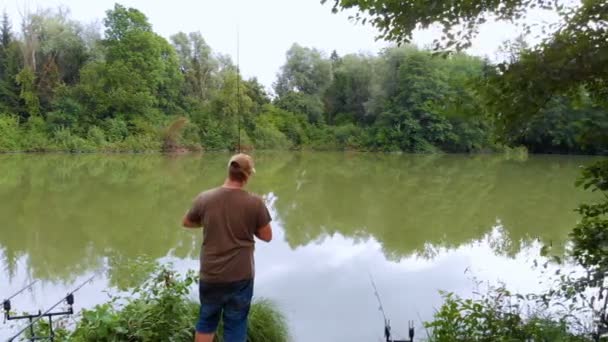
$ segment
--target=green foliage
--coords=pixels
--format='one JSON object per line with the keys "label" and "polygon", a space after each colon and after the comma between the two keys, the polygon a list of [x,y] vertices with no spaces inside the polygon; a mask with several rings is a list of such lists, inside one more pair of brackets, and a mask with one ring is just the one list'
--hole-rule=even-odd
{"label": "green foliage", "polygon": [[280,97],[288,93],[293,92],[301,93],[309,95],[317,95],[322,93],[329,85],[331,81],[331,64],[327,59],[323,57],[319,50],[303,47],[297,44],[293,44],[286,54],[286,62],[282,69],[274,86],[276,92]]}
{"label": "green foliage", "polygon": [[432,321],[425,323],[425,327],[430,330],[429,340],[435,342],[455,342],[462,341],[497,342],[534,341],[559,342],[583,342],[592,340],[583,335],[575,335],[569,331],[566,321],[538,314],[526,317],[523,312],[524,300],[522,296],[513,295],[503,287],[494,288],[474,299],[468,299],[462,298],[452,293],[442,293],[444,304],[436,311]]}
{"label": "green foliage", "polygon": [[256,148],[261,149],[277,149],[275,148],[288,149],[291,147],[291,142],[284,133],[280,131],[278,127],[274,124],[270,115],[261,115],[256,119],[252,137]]}
{"label": "green foliage", "polygon": [[325,93],[324,99],[326,115],[326,122],[330,124],[341,124],[350,122],[362,125],[370,122],[370,117],[366,116],[366,103],[370,98],[371,84],[373,76],[373,67],[374,59],[363,55],[348,55],[341,58],[335,54],[333,61],[333,80]]}
{"label": "green foliage", "polygon": [[106,133],[106,135],[111,142],[117,142],[121,141],[126,138],[130,134],[128,129],[127,124],[124,120],[116,118],[112,118],[114,119],[109,119],[105,120],[104,124]]}
{"label": "green foliage", "polygon": [[130,135],[124,140],[118,143],[114,144],[114,146],[109,148],[109,150],[119,151],[136,152],[142,152],[157,151],[161,150],[162,144],[161,140],[157,137],[143,134],[137,135]]}
{"label": "green foliage", "polygon": [[[388,47],[376,55],[352,54],[340,56],[335,51],[329,56],[314,48],[292,44],[276,79],[273,101],[256,78],[243,80],[229,56],[214,53],[199,32],[177,33],[168,41],[154,32],[144,12],[117,4],[105,13],[103,38],[94,29],[70,18],[68,10],[39,10],[26,16],[19,34],[12,31],[9,19],[5,14],[0,27],[0,112],[17,115],[19,141],[3,142],[2,150],[41,151],[131,151],[236,150],[239,139],[246,148],[393,151],[432,153],[441,152],[472,152],[496,150],[499,143],[527,147],[530,152],[608,154],[608,114],[604,105],[605,71],[605,35],[588,22],[590,17],[605,18],[600,1],[589,1],[576,10],[563,10],[566,20],[558,34],[531,49],[521,40],[510,46],[511,64],[493,65],[488,61],[458,52],[442,58],[413,46]],[[446,41],[463,48],[485,14],[499,14],[501,19],[516,19],[538,0],[500,6],[496,3],[437,2],[432,7],[412,2],[406,14],[401,5],[390,1],[335,1],[335,9],[356,7],[369,14],[372,24],[385,29],[383,37],[406,42],[415,22],[425,27],[437,21],[446,28]],[[176,117],[183,117],[187,122],[176,135],[167,136],[166,131]],[[460,36],[451,31],[461,15],[469,24]]]}
{"label": "green foliage", "polygon": [[48,151],[52,149],[51,141],[48,134],[46,129],[44,120],[39,116],[31,116],[28,120],[25,125],[25,129],[23,130],[22,147],[25,150],[29,152],[41,152]]}
{"label": "green foliage", "polygon": [[[582,204],[576,209],[582,218],[570,235],[573,243],[572,256],[577,263],[584,268],[586,272],[585,276],[577,279],[568,279],[576,295],[584,295],[584,290],[589,287],[599,289],[600,297],[604,295],[605,288],[604,280],[608,271],[608,160],[603,160],[584,169],[582,175],[576,183],[586,189],[603,193],[601,202],[590,204]],[[605,317],[605,307],[595,307],[593,302],[591,307],[599,312],[599,317]],[[608,322],[601,320],[602,327],[608,328]]]}
{"label": "green foliage", "polygon": [[247,342],[270,342],[289,341],[289,331],[286,319],[272,302],[266,299],[260,299],[253,303],[250,311],[248,327],[248,335]]}
{"label": "green foliage", "polygon": [[40,104],[38,96],[35,90],[35,75],[33,71],[29,68],[24,68],[16,77],[16,82],[20,85],[21,89],[20,96],[25,103],[29,116],[33,117],[39,115],[40,111]]}
{"label": "green foliage", "polygon": [[115,4],[114,9],[106,11],[106,17],[104,20],[104,24],[106,27],[105,36],[110,41],[118,41],[125,38],[130,34],[134,32],[152,32],[152,28],[148,21],[147,17],[141,12],[133,8],[127,8],[119,4]]}
{"label": "green foliage", "polygon": [[133,299],[127,299],[127,304],[118,311],[112,304],[118,299],[114,297],[110,304],[100,305],[96,309],[83,311],[81,320],[73,333],[73,339],[77,341],[123,340],[138,341],[185,341],[191,339],[193,334],[193,319],[196,313],[195,305],[189,303],[187,297],[190,291],[190,286],[196,282],[196,274],[192,271],[182,277],[165,268],[159,270],[140,287],[134,289],[131,295]]}
{"label": "green foliage", "polygon": [[93,152],[96,147],[84,139],[78,136],[73,134],[69,128],[59,128],[53,133],[52,140],[53,145],[58,149],[62,151],[73,152]]}
{"label": "green foliage", "polygon": [[[380,38],[401,43],[411,42],[413,30],[438,25],[442,27],[442,37],[433,43],[436,50],[462,50],[470,47],[472,39],[479,33],[480,26],[490,17],[496,20],[514,22],[521,25],[523,31],[511,48],[509,61],[484,67],[484,75],[477,87],[484,108],[493,118],[492,126],[501,140],[509,144],[524,144],[534,152],[581,153],[606,153],[607,136],[605,132],[607,127],[608,71],[606,60],[608,45],[606,22],[608,15],[605,2],[600,0],[583,1],[579,5],[565,1],[528,0],[507,2],[493,1],[435,1],[430,5],[421,1],[353,0],[333,0],[333,11],[356,9],[355,19],[364,23],[368,22],[380,30]],[[541,24],[540,28],[545,38],[536,46],[528,47],[522,37],[531,33],[531,25],[524,20],[530,10],[539,9],[552,10],[562,19],[553,25]],[[587,113],[582,113],[571,105],[560,109],[564,102],[585,102],[580,100],[588,99]]]}
{"label": "green foliage", "polygon": [[211,49],[205,41],[200,32],[195,32],[188,34],[181,32],[171,37],[171,41],[175,49],[179,59],[180,67],[185,78],[184,90],[186,93],[200,101],[208,101],[211,97],[211,92],[217,84],[219,80],[217,79],[218,61],[213,58]]}
{"label": "green foliage", "polygon": [[342,147],[346,149],[357,150],[363,148],[363,137],[364,133],[363,129],[351,123],[335,127],[334,132],[335,137],[337,146]]}
{"label": "green foliage", "polygon": [[18,118],[14,116],[4,114],[0,114],[0,152],[8,152],[19,151],[21,147],[20,143],[22,132],[21,134]]}
{"label": "green foliage", "polygon": [[[382,0],[333,0],[333,11],[354,9],[359,10],[353,18],[364,24],[368,22],[380,31],[379,38],[400,43],[409,43],[412,39],[412,34],[415,29],[426,28],[436,25],[442,27],[442,36],[434,42],[436,48],[454,48],[461,50],[470,47],[472,39],[478,34],[480,25],[486,22],[489,16],[498,21],[516,21],[525,17],[526,11],[536,8],[549,9],[562,9],[564,4],[560,1],[529,0],[505,2],[476,0],[472,1],[436,1],[430,4],[413,0],[398,1]],[[329,0],[321,0],[322,4]]]}
{"label": "green foliage", "polygon": [[301,113],[306,115],[309,122],[314,123],[319,123],[323,122],[323,104],[318,96],[308,94],[299,92],[293,92],[291,91],[286,93],[275,101],[275,105],[279,108],[292,113]]}
{"label": "green foliage", "polygon": [[[190,299],[191,288],[198,282],[198,273],[190,271],[184,275],[177,274],[170,266],[155,266],[148,279],[125,295],[112,296],[108,302],[82,311],[74,329],[70,330],[56,326],[56,341],[90,342],[97,341],[192,341],[194,337],[194,327],[199,311],[199,304]],[[285,342],[289,340],[289,331],[285,318],[270,301],[262,299],[253,302],[249,317],[248,342]],[[35,328],[41,332],[46,332],[47,323],[41,323]],[[218,342],[222,341],[222,328],[220,324],[216,338]]]}
{"label": "green foliage", "polygon": [[86,139],[95,146],[98,147],[103,147],[107,142],[105,132],[100,128],[96,126],[91,126],[88,130]]}

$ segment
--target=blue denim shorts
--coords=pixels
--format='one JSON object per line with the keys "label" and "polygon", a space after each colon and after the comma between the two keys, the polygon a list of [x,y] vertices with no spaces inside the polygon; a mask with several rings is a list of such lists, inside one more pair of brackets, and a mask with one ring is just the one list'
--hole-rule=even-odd
{"label": "blue denim shorts", "polygon": [[224,328],[224,342],[245,342],[247,338],[247,318],[249,313],[253,291],[253,279],[229,283],[207,283],[201,280],[199,283],[199,296],[201,305],[199,317],[196,327],[196,331],[200,333],[212,333],[216,331],[221,317],[223,318]]}

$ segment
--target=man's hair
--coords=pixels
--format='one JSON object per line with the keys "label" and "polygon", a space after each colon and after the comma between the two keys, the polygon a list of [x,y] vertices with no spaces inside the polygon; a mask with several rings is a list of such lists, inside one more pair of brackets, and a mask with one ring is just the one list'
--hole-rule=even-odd
{"label": "man's hair", "polygon": [[244,182],[248,179],[246,172],[241,168],[237,162],[234,161],[230,163],[228,172],[230,180],[239,182],[243,183]]}

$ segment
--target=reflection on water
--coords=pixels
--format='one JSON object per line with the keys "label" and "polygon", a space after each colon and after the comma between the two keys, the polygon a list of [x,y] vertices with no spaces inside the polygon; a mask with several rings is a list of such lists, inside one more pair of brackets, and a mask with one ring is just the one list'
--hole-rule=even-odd
{"label": "reflection on water", "polygon": [[[466,294],[471,291],[470,276],[491,280],[501,279],[517,289],[530,290],[535,286],[537,273],[529,267],[542,242],[562,246],[576,220],[574,206],[593,197],[572,187],[580,165],[591,163],[590,157],[532,157],[525,162],[507,160],[499,156],[403,156],[363,154],[258,154],[257,173],[250,189],[266,196],[271,206],[277,232],[272,244],[257,244],[256,295],[273,298],[287,314],[297,341],[376,340],[382,336],[382,322],[369,281],[368,271],[373,274],[396,332],[407,332],[396,323],[428,318],[439,303],[438,288]],[[102,290],[109,287],[128,288],[147,275],[133,272],[133,262],[173,261],[181,270],[197,268],[199,233],[178,228],[178,222],[191,200],[200,191],[222,181],[227,154],[211,154],[202,156],[167,157],[156,155],[0,155],[0,250],[0,298],[35,278],[45,280],[17,304],[22,311],[48,306],[86,276],[105,267],[105,273],[78,295],[78,306],[90,306],[105,300]],[[9,330],[0,324],[0,339]]]}

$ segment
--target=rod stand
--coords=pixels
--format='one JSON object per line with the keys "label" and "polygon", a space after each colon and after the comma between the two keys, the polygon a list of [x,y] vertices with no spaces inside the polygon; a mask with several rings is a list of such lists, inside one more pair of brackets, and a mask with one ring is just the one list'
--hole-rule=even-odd
{"label": "rod stand", "polygon": [[393,340],[391,337],[390,329],[391,331],[390,325],[385,325],[385,332],[386,342],[414,342],[414,337],[415,333],[414,322],[412,321],[408,321],[408,331],[409,339],[405,340]]}
{"label": "rod stand", "polygon": [[[63,311],[49,312],[43,313],[40,310],[36,313],[27,313],[20,315],[11,315],[11,304],[10,300],[3,300],[4,319],[5,321],[20,320],[28,320],[30,324],[28,329],[30,334],[29,341],[46,340],[54,341],[55,335],[53,328],[53,317],[58,316],[66,316],[73,315],[74,311],[73,310],[74,298],[73,294],[70,294],[65,297],[68,306],[67,310]],[[48,318],[48,336],[37,336],[32,323],[34,319],[40,319],[43,318]],[[13,342],[17,336],[16,336],[8,340],[8,342]]]}

